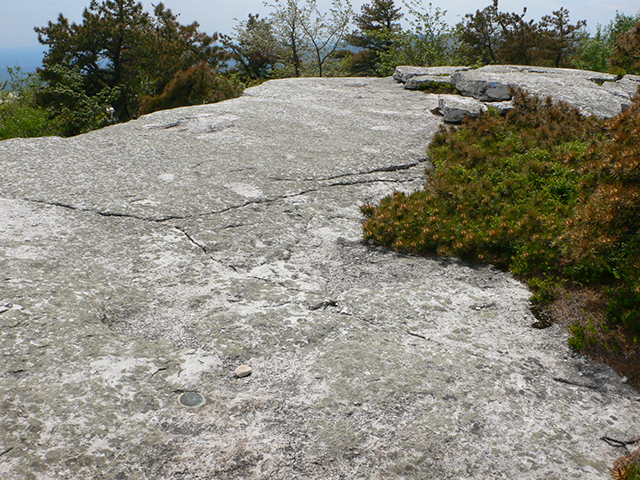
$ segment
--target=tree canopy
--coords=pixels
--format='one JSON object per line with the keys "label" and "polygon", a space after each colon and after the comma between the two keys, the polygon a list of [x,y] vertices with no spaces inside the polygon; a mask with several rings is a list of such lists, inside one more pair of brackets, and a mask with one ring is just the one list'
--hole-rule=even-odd
{"label": "tree canopy", "polygon": [[361,14],[354,16],[354,24],[359,28],[348,36],[347,41],[359,50],[352,55],[350,68],[351,72],[358,75],[381,75],[381,54],[387,53],[393,45],[393,36],[401,30],[400,20],[404,17],[400,7],[396,7],[394,0],[373,0],[371,4],[366,4],[361,7]]}
{"label": "tree canopy", "polygon": [[[71,22],[61,13],[56,22],[49,22],[47,26],[35,28],[40,42],[50,48],[44,58],[40,75],[50,88],[43,93],[43,102],[54,108],[68,106],[69,97],[62,94],[72,72],[79,76],[80,84],[75,81],[74,88],[80,88],[87,97],[102,96],[108,98],[118,120],[124,121],[137,116],[143,98],[169,94],[164,89],[179,77],[183,77],[195,67],[203,64],[198,73],[216,77],[226,56],[223,51],[216,43],[218,34],[208,35],[200,31],[197,21],[187,26],[180,24],[177,15],[160,3],[155,6],[152,15],[144,11],[141,3],[133,0],[92,0],[89,6],[83,11],[81,23]],[[217,88],[224,91],[223,97],[233,96],[236,92],[230,82],[217,82]],[[164,101],[164,105],[177,106],[186,101],[183,95],[175,104]],[[198,102],[208,95],[196,95]],[[220,97],[219,91],[215,96]]]}

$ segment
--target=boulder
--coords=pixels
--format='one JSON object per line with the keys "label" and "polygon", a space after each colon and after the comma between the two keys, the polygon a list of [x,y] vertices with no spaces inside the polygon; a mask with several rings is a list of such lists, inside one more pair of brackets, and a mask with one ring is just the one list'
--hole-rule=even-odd
{"label": "boulder", "polygon": [[629,108],[633,97],[637,92],[640,85],[640,76],[626,75],[619,81],[614,74],[571,69],[510,65],[491,65],[474,69],[468,67],[419,67],[401,66],[396,68],[393,78],[404,84],[406,89],[420,89],[422,85],[435,82],[453,84],[462,95],[472,97],[483,102],[503,102],[511,99],[512,88],[522,88],[530,93],[543,97],[550,97],[556,101],[563,101],[577,108],[584,114],[607,118],[612,117]]}
{"label": "boulder", "polygon": [[627,100],[611,92],[610,88],[600,86],[606,82],[613,82],[618,78],[614,75],[580,70],[503,65],[492,65],[476,69],[454,72],[450,80],[462,94],[485,102],[502,101],[511,99],[510,89],[521,88],[531,93],[543,97],[550,97],[556,101],[563,101],[577,108],[584,114],[607,118],[613,117],[621,112]]}
{"label": "boulder", "polygon": [[604,82],[601,86],[620,99],[620,103],[623,110],[627,109],[631,106],[633,97],[638,96],[638,90],[640,87],[640,76],[632,75],[625,75],[623,78],[615,82]]}
{"label": "boulder", "polygon": [[412,78],[418,76],[450,77],[456,71],[469,69],[471,67],[457,66],[424,67],[406,66],[397,66],[392,77],[398,82],[405,83]]}
{"label": "boulder", "polygon": [[510,101],[494,102],[489,103],[491,104],[484,104],[496,109],[500,115],[505,115],[510,111],[514,109],[515,107],[512,101],[508,100]]}
{"label": "boulder", "polygon": [[619,103],[622,111],[624,111],[630,108],[632,104],[632,98],[633,84],[630,82],[621,83],[623,82],[605,82],[602,86],[602,88],[615,97]]}
{"label": "boulder", "polygon": [[472,98],[464,97],[457,95],[438,95],[438,107],[439,111],[443,116],[446,123],[459,123],[464,117],[477,118],[481,112],[485,112],[487,108],[485,104]]}

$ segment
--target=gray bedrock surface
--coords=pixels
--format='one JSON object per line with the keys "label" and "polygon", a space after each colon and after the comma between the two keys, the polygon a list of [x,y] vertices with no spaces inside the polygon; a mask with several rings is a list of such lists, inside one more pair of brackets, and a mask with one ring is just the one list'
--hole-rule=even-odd
{"label": "gray bedrock surface", "polygon": [[[101,478],[332,479],[604,479],[619,450],[600,440],[602,436],[626,439],[639,432],[640,406],[637,393],[608,368],[572,355],[561,328],[532,329],[527,288],[506,273],[453,260],[400,255],[362,243],[360,206],[397,190],[413,191],[425,182],[426,146],[443,119],[430,113],[437,105],[437,96],[406,90],[391,79],[336,79],[278,79],[250,89],[240,98],[216,104],[160,112],[74,138],[11,139],[0,143],[0,478]],[[206,405],[189,410],[177,402],[182,392],[199,392]],[[232,374],[239,365],[251,366],[253,374],[240,380]]]}

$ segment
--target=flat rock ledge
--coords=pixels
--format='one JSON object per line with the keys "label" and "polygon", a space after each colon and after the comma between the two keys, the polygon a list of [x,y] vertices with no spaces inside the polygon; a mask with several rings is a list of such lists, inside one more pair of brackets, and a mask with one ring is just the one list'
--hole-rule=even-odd
{"label": "flat rock ledge", "polygon": [[215,104],[164,111],[73,138],[11,139],[0,145],[0,479],[217,479],[451,479],[603,480],[621,451],[600,438],[627,440],[640,432],[640,395],[610,369],[573,354],[566,345],[567,334],[557,326],[534,330],[527,288],[503,271],[453,260],[400,255],[362,243],[360,206],[397,190],[412,192],[425,182],[425,147],[444,120],[430,111],[438,106],[438,97],[404,89],[391,79],[279,79],[247,90],[243,97]]}
{"label": "flat rock ledge", "polygon": [[[626,74],[621,80],[611,74],[580,70],[510,65],[491,65],[474,69],[468,67],[422,67],[398,66],[392,78],[404,84],[406,89],[420,89],[422,85],[434,82],[444,83],[448,82],[455,86],[462,95],[474,98],[479,102],[491,104],[511,100],[510,88],[520,88],[544,98],[550,97],[555,101],[564,101],[577,108],[582,114],[606,118],[610,118],[631,107],[631,100],[637,93],[640,86],[640,76]],[[470,107],[469,116],[473,116],[479,107],[474,102],[467,102]],[[445,116],[445,122],[459,122],[459,112],[450,117]],[[454,101],[451,96],[444,100],[445,104]]]}

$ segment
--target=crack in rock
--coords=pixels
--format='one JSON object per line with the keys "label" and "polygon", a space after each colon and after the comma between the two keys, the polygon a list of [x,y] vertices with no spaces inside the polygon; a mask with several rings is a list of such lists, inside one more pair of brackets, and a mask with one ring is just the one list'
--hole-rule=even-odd
{"label": "crack in rock", "polygon": [[[231,211],[244,208],[248,206],[273,203],[282,200],[301,196],[320,191],[324,188],[359,185],[364,184],[387,183],[396,183],[401,184],[416,181],[416,178],[408,179],[393,179],[377,178],[379,179],[358,180],[347,182],[336,182],[296,192],[288,193],[269,198],[261,198],[254,200],[249,200],[240,204],[229,206],[219,210],[189,215],[170,215],[162,217],[146,217],[138,215],[117,212],[103,211],[95,209],[78,207],[61,202],[29,198],[23,198],[24,201],[63,208],[75,211],[80,211],[95,214],[104,217],[111,217],[128,218],[148,222],[158,223],[158,224],[174,220],[187,220],[217,215]],[[417,165],[417,163],[409,166],[397,166],[390,169],[385,168],[363,173],[364,174],[387,171],[393,171],[407,169]],[[196,245],[206,253],[206,248],[196,242],[190,237],[188,237],[190,241]],[[350,175],[344,174],[332,178],[338,178]],[[186,236],[186,232],[179,228]]]}
{"label": "crack in rock", "polygon": [[596,385],[593,385],[574,381],[560,377],[553,377],[553,380],[557,382],[562,383],[569,385],[595,390],[599,390],[600,387]]}
{"label": "crack in rock", "polygon": [[429,161],[429,158],[421,158],[415,162],[407,164],[397,165],[392,165],[378,168],[363,172],[352,173],[348,173],[322,178],[317,181],[326,181],[344,177],[349,176],[357,176],[373,174],[373,173],[392,172],[401,171],[410,169],[420,165],[421,164]]}
{"label": "crack in rock", "polygon": [[280,181],[291,181],[314,182],[324,182],[344,177],[368,175],[376,173],[381,173],[394,172],[408,170],[430,161],[430,159],[425,157],[417,160],[418,161],[407,164],[393,165],[376,168],[371,170],[352,173],[346,173],[324,177],[318,178],[291,178],[272,176],[268,177],[269,180]]}
{"label": "crack in rock", "polygon": [[78,207],[60,202],[26,198],[21,199],[28,202],[59,207],[75,211],[79,211],[96,214],[105,217],[113,217],[130,218],[150,222],[159,223],[171,220],[180,220],[190,218],[187,216],[170,216],[157,218],[149,217],[142,217],[137,215],[114,212],[102,211],[94,209]]}

